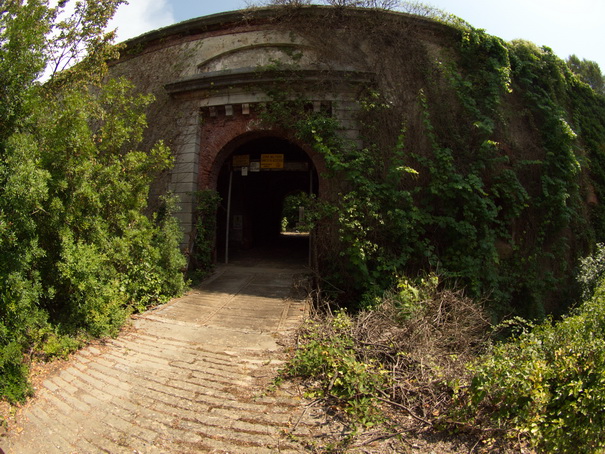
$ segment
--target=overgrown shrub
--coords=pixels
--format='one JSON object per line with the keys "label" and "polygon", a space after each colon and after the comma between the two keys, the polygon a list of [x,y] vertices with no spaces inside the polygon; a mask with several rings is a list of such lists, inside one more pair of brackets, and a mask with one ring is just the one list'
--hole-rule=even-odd
{"label": "overgrown shrub", "polygon": [[[29,362],[36,357],[65,356],[89,336],[113,335],[118,331],[128,313],[160,302],[182,291],[184,260],[179,250],[181,231],[174,216],[175,201],[167,201],[164,211],[148,217],[145,213],[150,183],[158,173],[168,168],[172,162],[170,151],[161,142],[146,152],[138,150],[146,125],[145,110],[153,98],[136,93],[129,81],[104,79],[107,73],[106,60],[116,57],[116,50],[111,44],[112,34],[104,34],[105,26],[120,1],[77,2],[73,16],[58,22],[57,15],[67,2],[60,2],[55,10],[42,0],[7,2],[0,13],[0,263],[0,399],[21,400],[31,392],[27,380]],[[49,79],[43,84],[37,80],[47,66]]]}
{"label": "overgrown shrub", "polygon": [[582,291],[582,299],[586,300],[591,298],[600,281],[602,281],[605,273],[605,245],[599,242],[596,246],[596,252],[589,256],[580,260],[579,269],[577,279]]}
{"label": "overgrown shrub", "polygon": [[471,367],[472,377],[468,390],[461,395],[458,402],[471,423],[487,429],[506,431],[514,439],[523,438],[542,452],[579,453],[596,453],[605,450],[605,344],[605,280],[601,280],[593,296],[560,321],[553,323],[548,321],[525,330],[513,338],[497,345]]}
{"label": "overgrown shrub", "polygon": [[299,377],[312,380],[317,384],[306,394],[310,397],[319,397],[327,401],[336,400],[338,405],[349,415],[353,423],[369,426],[378,421],[378,412],[375,398],[387,386],[388,372],[373,361],[363,361],[356,353],[356,344],[351,332],[353,320],[342,311],[334,316],[321,322],[308,321],[303,327],[299,338],[301,343],[287,367],[282,373],[284,377]]}
{"label": "overgrown shrub", "polygon": [[[354,423],[369,425],[380,420],[390,419],[411,426],[407,416],[412,416],[412,427],[431,425],[447,412],[452,396],[464,381],[466,373],[465,365],[485,344],[488,324],[482,308],[459,293],[439,290],[435,275],[415,281],[402,278],[399,285],[385,294],[383,300],[372,309],[361,311],[353,315],[341,311],[334,315],[320,315],[303,326],[298,337],[298,347],[283,373],[288,377],[301,377],[307,380],[311,396],[323,398],[332,405],[344,409]],[[394,412],[388,413],[382,407],[386,404],[392,406]]]}

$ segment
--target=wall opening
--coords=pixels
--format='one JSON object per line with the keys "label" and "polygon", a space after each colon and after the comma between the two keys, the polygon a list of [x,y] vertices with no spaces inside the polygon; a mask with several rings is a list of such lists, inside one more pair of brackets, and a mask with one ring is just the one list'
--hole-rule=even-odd
{"label": "wall opening", "polygon": [[297,145],[280,137],[263,137],[249,140],[237,147],[224,163],[220,171],[217,183],[217,188],[222,200],[217,216],[217,257],[219,262],[255,259],[275,259],[293,261],[306,264],[309,258],[310,236],[304,232],[284,228],[284,207],[294,194],[317,194],[318,186],[318,176],[310,157]]}

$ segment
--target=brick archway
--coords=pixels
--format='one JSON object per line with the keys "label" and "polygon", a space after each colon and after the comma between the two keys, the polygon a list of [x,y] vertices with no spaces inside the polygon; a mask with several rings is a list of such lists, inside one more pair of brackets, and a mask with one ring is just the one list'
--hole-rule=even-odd
{"label": "brick archway", "polygon": [[[201,182],[205,187],[217,190],[222,200],[217,217],[217,231],[216,250],[219,261],[227,261],[232,252],[261,251],[265,254],[274,255],[287,248],[290,258],[297,254],[303,259],[308,256],[309,239],[295,238],[284,234],[281,230],[282,211],[286,197],[294,192],[311,193],[318,196],[323,171],[325,166],[321,157],[283,131],[260,129],[242,133],[225,143],[218,151],[206,149],[207,157],[213,151],[214,161],[199,173],[207,178]],[[277,153],[284,160],[282,168],[271,169],[259,168],[263,155]],[[243,157],[251,165],[245,166],[245,172],[235,164],[234,156]],[[229,130],[232,134],[236,129],[237,122],[231,122]]]}
{"label": "brick archway", "polygon": [[326,171],[325,160],[312,147],[298,140],[292,132],[278,129],[270,129],[263,126],[255,113],[243,114],[241,108],[234,111],[229,117],[215,112],[213,116],[209,115],[207,110],[202,112],[203,120],[201,130],[202,145],[200,149],[200,158],[198,188],[203,189],[216,189],[220,170],[229,157],[240,147],[253,140],[271,137],[279,138],[291,143],[301,149],[307,155],[318,175],[319,195],[325,191],[325,183],[321,177]]}

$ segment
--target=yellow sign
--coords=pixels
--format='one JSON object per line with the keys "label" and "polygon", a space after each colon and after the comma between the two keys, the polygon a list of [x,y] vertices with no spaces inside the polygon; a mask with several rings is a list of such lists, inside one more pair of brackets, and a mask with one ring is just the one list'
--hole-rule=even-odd
{"label": "yellow sign", "polygon": [[236,155],[234,156],[233,157],[233,167],[248,167],[250,162],[250,156],[248,155]]}
{"label": "yellow sign", "polygon": [[261,154],[261,160],[260,165],[261,169],[284,169],[284,154]]}

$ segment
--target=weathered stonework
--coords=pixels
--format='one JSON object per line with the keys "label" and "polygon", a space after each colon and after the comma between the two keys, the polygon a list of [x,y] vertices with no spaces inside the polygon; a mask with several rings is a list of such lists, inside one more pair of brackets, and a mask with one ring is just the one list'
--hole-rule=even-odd
{"label": "weathered stonework", "polygon": [[[357,101],[361,87],[370,85],[379,53],[361,36],[349,36],[345,30],[333,30],[339,46],[329,56],[308,36],[304,36],[281,19],[277,9],[262,9],[254,11],[226,13],[192,20],[146,34],[127,42],[122,58],[112,66],[113,74],[129,76],[141,91],[154,93],[156,100],[148,112],[149,129],[146,138],[146,147],[162,139],[170,146],[175,156],[174,168],[157,181],[151,198],[169,190],[180,197],[182,209],[179,215],[185,234],[185,248],[191,248],[194,225],[194,192],[201,189],[217,189],[221,169],[238,148],[252,140],[275,137],[295,145],[306,154],[319,179],[317,186],[320,197],[326,193],[328,186],[321,176],[325,170],[324,160],[307,145],[297,140],[293,131],[273,130],[263,125],[258,116],[259,104],[273,101],[268,91],[273,83],[292,77],[291,85],[296,93],[308,100],[313,109],[328,108],[342,126],[342,136],[358,141],[359,129],[356,121]],[[395,17],[409,28],[411,39],[422,41],[427,49],[438,47],[439,35],[447,32],[447,28],[430,21],[400,14],[360,11],[356,13]],[[319,8],[308,8],[308,21],[325,10]]]}

